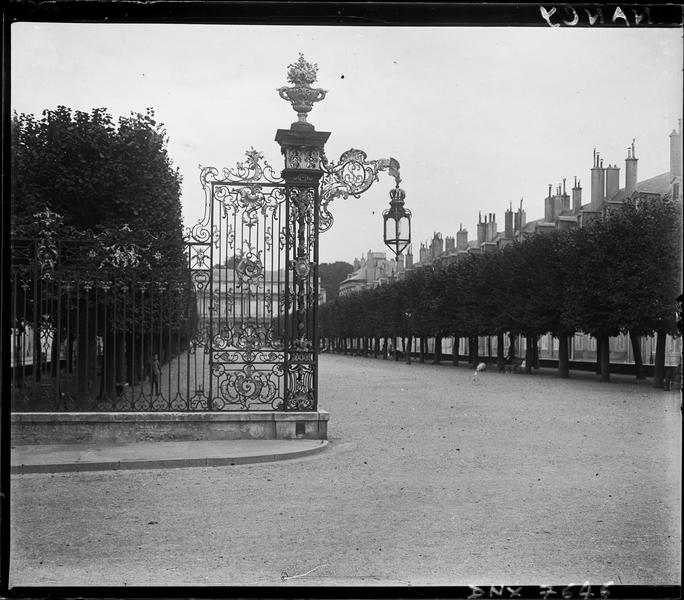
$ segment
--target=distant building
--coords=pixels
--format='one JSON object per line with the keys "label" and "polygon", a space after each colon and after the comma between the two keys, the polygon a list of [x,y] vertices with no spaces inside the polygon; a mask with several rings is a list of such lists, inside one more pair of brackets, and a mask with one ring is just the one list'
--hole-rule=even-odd
{"label": "distant building", "polygon": [[[285,287],[285,271],[260,271],[257,277],[243,277],[236,269],[216,266],[212,274],[214,295],[212,299],[209,294],[197,294],[198,318],[206,321],[212,312],[215,319],[225,320],[269,322],[284,312]],[[319,283],[318,303],[323,304],[326,300],[326,291]],[[291,273],[290,285],[293,285]]]}
{"label": "distant building", "polygon": [[396,278],[400,278],[405,270],[404,261],[404,256],[400,255],[398,261],[393,259],[388,259],[385,252],[372,252],[370,249],[365,257],[354,260],[354,271],[345,278],[339,285],[339,295],[343,296],[353,292],[374,287],[388,283]]}

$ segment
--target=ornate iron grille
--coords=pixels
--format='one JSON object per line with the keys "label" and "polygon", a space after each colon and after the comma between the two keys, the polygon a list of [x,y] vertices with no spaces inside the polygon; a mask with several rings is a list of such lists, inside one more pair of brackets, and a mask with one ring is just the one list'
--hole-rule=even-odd
{"label": "ornate iron grille", "polygon": [[[13,231],[11,271],[11,381],[13,410],[130,411],[153,410],[186,410],[190,407],[180,385],[180,358],[194,328],[193,291],[184,263],[182,239],[158,239],[146,232],[132,231],[126,226],[96,235],[63,227],[59,215],[46,210],[36,216],[36,231]],[[165,369],[154,370],[155,361]]]}
{"label": "ornate iron grille", "polygon": [[[198,333],[193,340],[191,352],[194,363],[195,380],[204,384],[195,388],[195,397],[205,399],[213,410],[281,410],[285,408],[286,387],[285,348],[288,315],[291,311],[293,291],[289,286],[287,251],[292,242],[292,231],[288,225],[288,203],[284,183],[257,151],[246,152],[246,162],[238,163],[235,169],[224,169],[220,177],[218,170],[212,167],[201,168],[200,179],[205,192],[205,211],[203,219],[187,234],[189,265],[197,297]],[[198,367],[203,371],[200,379]]]}

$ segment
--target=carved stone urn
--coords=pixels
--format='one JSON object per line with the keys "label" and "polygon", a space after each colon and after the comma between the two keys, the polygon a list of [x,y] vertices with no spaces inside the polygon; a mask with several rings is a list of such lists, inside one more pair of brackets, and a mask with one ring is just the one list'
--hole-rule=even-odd
{"label": "carved stone urn", "polygon": [[312,110],[313,104],[325,98],[327,91],[320,88],[312,88],[311,84],[315,82],[317,78],[318,65],[307,62],[301,52],[298,61],[288,66],[287,81],[293,83],[293,87],[282,87],[277,89],[280,97],[290,102],[298,117],[298,121],[291,125],[291,129],[314,129],[313,125],[307,122],[307,114]]}

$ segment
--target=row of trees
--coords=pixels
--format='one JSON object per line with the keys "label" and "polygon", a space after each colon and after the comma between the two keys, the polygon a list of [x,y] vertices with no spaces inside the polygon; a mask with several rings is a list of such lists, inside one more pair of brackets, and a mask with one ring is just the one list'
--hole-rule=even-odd
{"label": "row of trees", "polygon": [[609,381],[609,338],[620,333],[629,333],[634,351],[637,377],[643,378],[639,336],[657,334],[654,385],[661,385],[664,372],[666,334],[678,335],[676,316],[678,289],[681,285],[681,206],[665,198],[645,201],[629,200],[619,207],[606,210],[603,216],[580,228],[535,235],[492,253],[468,255],[452,264],[422,267],[410,272],[402,280],[340,298],[321,307],[319,325],[321,338],[367,338],[420,337],[422,347],[428,337],[436,338],[438,348],[443,337],[498,336],[499,363],[504,361],[504,336],[521,334],[527,338],[527,368],[532,367],[537,337],[549,332],[559,339],[559,375],[569,377],[568,341],[577,331],[596,337],[601,380]]}

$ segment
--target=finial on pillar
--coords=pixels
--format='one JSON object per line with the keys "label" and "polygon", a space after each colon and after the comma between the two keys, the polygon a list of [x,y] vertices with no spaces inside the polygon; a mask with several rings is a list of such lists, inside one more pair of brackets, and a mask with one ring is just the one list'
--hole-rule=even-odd
{"label": "finial on pillar", "polygon": [[315,82],[317,78],[318,64],[307,62],[301,52],[298,61],[289,65],[287,75],[288,82],[295,84],[291,87],[282,87],[277,89],[280,97],[290,102],[298,117],[298,121],[292,124],[291,129],[313,129],[313,125],[307,122],[307,114],[312,110],[313,104],[325,98],[327,91],[320,88],[312,88],[311,84]]}

